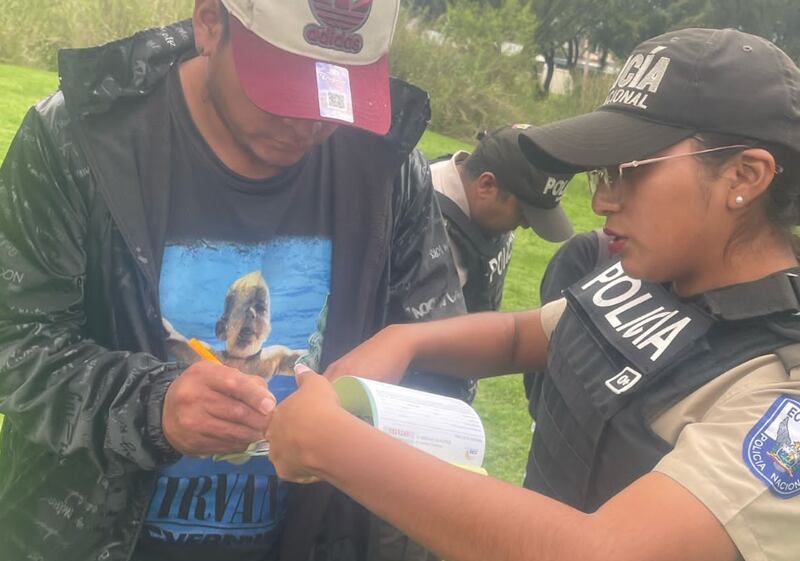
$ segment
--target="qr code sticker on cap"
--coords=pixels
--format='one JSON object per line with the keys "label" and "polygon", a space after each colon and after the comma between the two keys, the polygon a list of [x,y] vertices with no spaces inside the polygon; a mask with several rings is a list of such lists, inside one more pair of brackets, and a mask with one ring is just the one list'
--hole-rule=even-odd
{"label": "qr code sticker on cap", "polygon": [[316,62],[316,69],[320,116],[344,121],[354,123],[354,117],[348,69],[343,67],[321,62]]}

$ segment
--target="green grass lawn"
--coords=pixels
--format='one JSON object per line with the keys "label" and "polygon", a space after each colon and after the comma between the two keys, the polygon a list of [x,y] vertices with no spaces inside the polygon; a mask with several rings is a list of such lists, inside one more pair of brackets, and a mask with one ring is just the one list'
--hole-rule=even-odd
{"label": "green grass lawn", "polygon": [[11,140],[28,108],[36,101],[46,96],[58,86],[58,80],[55,73],[0,64],[0,89],[3,93],[0,97],[0,159],[4,158]]}
{"label": "green grass lawn", "polygon": [[[520,375],[514,375],[485,380],[480,383],[475,407],[483,419],[487,435],[487,452],[486,467],[493,476],[515,483],[520,483],[523,475],[530,437],[530,421]],[[0,65],[0,133],[0,159],[5,156],[8,146],[28,107],[37,100],[47,95],[58,86],[57,76],[53,73],[5,65]],[[503,306],[506,311],[535,307],[538,303],[538,286],[547,263],[559,245],[541,240],[528,230],[518,232],[511,264],[507,277]],[[602,221],[589,210],[589,199],[584,177],[574,179],[562,202],[577,232],[597,227]],[[419,148],[430,158],[462,149],[470,150],[470,145],[430,131],[421,138]]]}

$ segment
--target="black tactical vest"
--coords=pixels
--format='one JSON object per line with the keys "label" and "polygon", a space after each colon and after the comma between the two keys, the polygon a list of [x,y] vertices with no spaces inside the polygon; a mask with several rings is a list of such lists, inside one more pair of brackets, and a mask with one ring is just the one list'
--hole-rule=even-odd
{"label": "black tactical vest", "polygon": [[447,232],[452,244],[456,245],[467,273],[467,281],[462,289],[468,313],[499,310],[501,302],[505,277],[511,257],[514,236],[511,232],[492,238],[487,238],[476,225],[453,200],[441,193],[436,192],[445,221]]}
{"label": "black tactical vest", "polygon": [[599,274],[595,272],[566,290],[567,307],[551,338],[547,372],[531,397],[536,425],[527,467],[525,486],[586,512],[591,512],[652,468],[673,447],[651,431],[649,418],[737,365],[800,340],[800,277],[800,270],[783,271],[757,281],[710,291],[684,302],[659,285],[636,280],[626,276],[618,262]]}

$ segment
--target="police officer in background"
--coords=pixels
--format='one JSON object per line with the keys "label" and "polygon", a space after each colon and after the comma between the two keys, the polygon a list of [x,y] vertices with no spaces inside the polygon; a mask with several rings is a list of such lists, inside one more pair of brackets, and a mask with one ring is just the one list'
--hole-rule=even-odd
{"label": "police officer in background", "polygon": [[530,227],[543,239],[553,242],[562,242],[572,235],[572,226],[559,203],[573,174],[545,174],[537,170],[522,154],[517,139],[521,131],[528,129],[531,125],[506,125],[484,134],[473,152],[459,151],[451,157],[431,164],[432,180],[446,224],[449,241],[461,283],[468,312],[493,311],[500,307],[506,273],[511,258],[514,230],[518,227]]}
{"label": "police officer in background", "polygon": [[427,324],[389,326],[328,369],[326,376],[354,373],[396,382],[410,364],[449,372],[456,377],[547,368],[545,379],[535,399],[537,426],[527,476],[533,492],[452,467],[379,432],[341,409],[327,380],[304,372],[298,373],[301,389],[274,410],[267,433],[278,474],[288,479],[322,477],[450,561],[520,560],[565,561],[797,561],[800,545],[800,267],[793,246],[793,227],[800,222],[800,68],[768,40],[735,30],[687,29],[665,34],[640,44],[623,68],[605,103],[592,113],[526,132],[519,138],[525,154],[540,168],[565,173],[589,170],[593,209],[603,217],[620,261],[573,284],[563,298],[539,310],[471,315]]}

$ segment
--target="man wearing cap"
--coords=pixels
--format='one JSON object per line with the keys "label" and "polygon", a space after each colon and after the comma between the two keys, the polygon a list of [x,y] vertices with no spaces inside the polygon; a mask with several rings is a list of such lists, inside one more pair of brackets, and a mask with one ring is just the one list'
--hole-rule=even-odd
{"label": "man wearing cap", "polygon": [[431,164],[432,179],[446,223],[449,241],[461,283],[468,312],[499,310],[504,282],[512,251],[513,230],[520,226],[530,227],[545,240],[557,242],[567,239],[572,233],[572,228],[559,202],[572,175],[547,175],[536,170],[523,156],[517,141],[520,132],[531,125],[511,125],[498,128],[484,135],[472,153],[460,151],[448,159]]}
{"label": "man wearing cap", "polygon": [[[447,238],[423,157],[413,150],[430,116],[425,92],[387,76],[387,52],[399,10],[399,1],[196,0],[193,20],[146,31],[98,48],[60,51],[60,90],[29,111],[0,170],[0,410],[5,416],[0,453],[0,554],[3,561],[260,560],[272,558],[293,559],[363,558],[367,554],[369,514],[325,484],[290,492],[266,457],[239,456],[225,462],[216,455],[240,452],[261,438],[273,405],[295,389],[290,365],[280,365],[268,384],[256,373],[265,356],[305,354],[304,362],[320,370],[386,324],[417,320],[412,310],[427,306],[426,319],[464,313],[457,273],[447,252],[437,252]],[[471,384],[412,373],[410,384],[464,397]],[[176,361],[170,351],[176,343],[197,350]]]}

